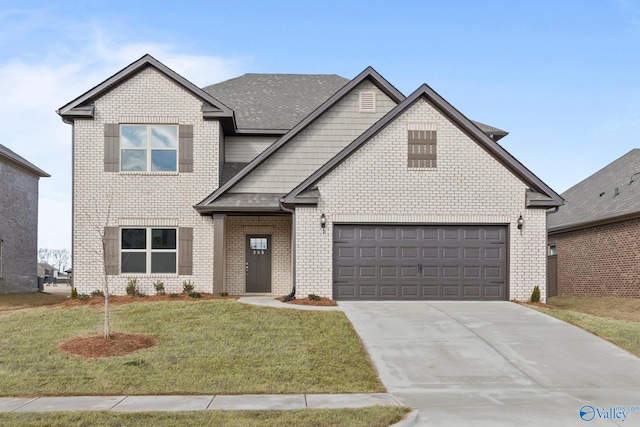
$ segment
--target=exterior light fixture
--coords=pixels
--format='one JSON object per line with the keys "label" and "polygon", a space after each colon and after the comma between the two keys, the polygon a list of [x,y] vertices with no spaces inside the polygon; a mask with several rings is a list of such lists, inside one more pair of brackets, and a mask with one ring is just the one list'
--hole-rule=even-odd
{"label": "exterior light fixture", "polygon": [[522,230],[524,222],[522,215],[520,215],[517,221],[517,228],[520,230]]}
{"label": "exterior light fixture", "polygon": [[320,224],[323,231],[323,235],[325,233],[326,223],[326,218],[324,213],[322,213],[320,219]]}

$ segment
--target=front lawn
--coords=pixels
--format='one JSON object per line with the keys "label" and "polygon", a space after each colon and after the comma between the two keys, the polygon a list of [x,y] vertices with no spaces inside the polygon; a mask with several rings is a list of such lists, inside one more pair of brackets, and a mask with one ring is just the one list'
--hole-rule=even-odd
{"label": "front lawn", "polygon": [[4,315],[0,324],[0,396],[88,395],[209,394],[316,393],[363,393],[384,391],[358,337],[344,314],[340,312],[314,312],[249,306],[230,300],[147,302],[111,306],[112,331],[143,334],[154,337],[157,345],[125,356],[95,359],[87,359],[60,352],[57,347],[63,341],[76,336],[101,333],[103,315],[101,306],[59,307],[41,307]]}
{"label": "front lawn", "polygon": [[398,422],[410,410],[406,407],[386,406],[376,406],[356,409],[315,409],[280,411],[226,411],[172,412],[128,413],[106,412],[19,413],[0,413],[0,424],[4,427],[46,427],[93,426],[112,427],[120,426],[189,427],[214,426],[237,427],[303,427],[307,426],[340,427],[344,426],[357,427],[384,427]]}
{"label": "front lawn", "polygon": [[531,306],[538,310],[559,319],[575,325],[583,329],[607,340],[640,357],[640,299],[585,297],[551,297],[548,303],[553,308],[547,308],[536,306]]}

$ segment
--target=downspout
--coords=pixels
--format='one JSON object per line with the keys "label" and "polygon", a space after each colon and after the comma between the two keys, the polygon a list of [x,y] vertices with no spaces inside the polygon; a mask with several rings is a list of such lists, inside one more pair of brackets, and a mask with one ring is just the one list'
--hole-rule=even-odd
{"label": "downspout", "polygon": [[286,208],[281,200],[280,202],[280,209],[291,214],[291,260],[292,282],[292,290],[289,294],[284,297],[284,302],[290,301],[295,299],[296,287],[296,265],[295,261],[296,251],[295,239],[296,235],[295,218],[295,209]]}

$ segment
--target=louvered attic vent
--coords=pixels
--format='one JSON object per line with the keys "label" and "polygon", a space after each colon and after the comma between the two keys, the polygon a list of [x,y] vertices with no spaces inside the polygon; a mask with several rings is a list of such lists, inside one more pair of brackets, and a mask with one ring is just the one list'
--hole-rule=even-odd
{"label": "louvered attic vent", "polygon": [[375,92],[371,91],[361,91],[359,94],[359,112],[364,113],[376,113]]}

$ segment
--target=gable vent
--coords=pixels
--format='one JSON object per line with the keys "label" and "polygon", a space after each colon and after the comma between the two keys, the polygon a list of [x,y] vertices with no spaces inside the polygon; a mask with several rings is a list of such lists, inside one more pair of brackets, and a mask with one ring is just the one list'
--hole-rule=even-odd
{"label": "gable vent", "polygon": [[364,113],[376,113],[376,104],[375,100],[376,100],[375,92],[371,91],[361,91],[359,94],[359,112]]}

